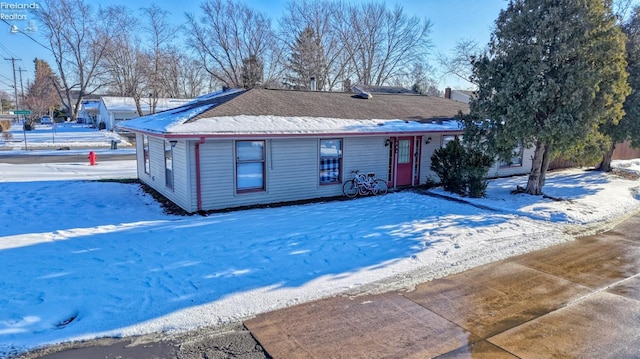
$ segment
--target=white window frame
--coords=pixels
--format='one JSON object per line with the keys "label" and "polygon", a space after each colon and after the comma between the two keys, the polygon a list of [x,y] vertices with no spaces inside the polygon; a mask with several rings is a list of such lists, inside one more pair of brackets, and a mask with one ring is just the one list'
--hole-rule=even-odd
{"label": "white window frame", "polygon": [[[241,193],[265,191],[266,187],[266,140],[237,140],[234,145],[235,151],[235,174],[236,192]],[[241,185],[244,181],[243,176],[240,170],[242,168],[255,166],[256,164],[260,165],[261,169],[259,177],[260,181],[260,185]],[[240,158],[239,144],[254,143],[262,145],[261,153],[261,158],[248,158],[246,159]]]}
{"label": "white window frame", "polygon": [[164,140],[164,152],[165,174],[165,183],[166,187],[172,190],[174,189],[174,160],[173,147],[170,141]]}
{"label": "white window frame", "polygon": [[143,151],[143,155],[144,173],[146,174],[150,174],[150,161],[149,154],[150,156],[149,147],[149,136],[143,134],[142,137]]}
{"label": "white window frame", "polygon": [[[319,160],[318,164],[319,174],[318,178],[320,185],[341,184],[343,175],[343,154],[344,140],[341,138],[327,138],[319,140]],[[330,175],[326,174],[336,170],[335,166],[326,163],[326,161],[330,161],[334,162],[337,161],[337,176],[332,174]],[[339,149],[335,146],[329,147],[323,147],[323,142],[330,143],[331,141],[339,143]],[[323,149],[333,149],[332,148],[338,152],[334,155],[328,151],[323,151]]]}

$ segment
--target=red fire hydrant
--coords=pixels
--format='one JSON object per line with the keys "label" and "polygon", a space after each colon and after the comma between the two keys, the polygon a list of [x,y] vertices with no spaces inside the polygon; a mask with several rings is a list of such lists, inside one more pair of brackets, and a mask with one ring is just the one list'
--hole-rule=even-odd
{"label": "red fire hydrant", "polygon": [[96,154],[92,151],[90,151],[89,154],[88,158],[89,158],[90,165],[96,165],[97,158]]}

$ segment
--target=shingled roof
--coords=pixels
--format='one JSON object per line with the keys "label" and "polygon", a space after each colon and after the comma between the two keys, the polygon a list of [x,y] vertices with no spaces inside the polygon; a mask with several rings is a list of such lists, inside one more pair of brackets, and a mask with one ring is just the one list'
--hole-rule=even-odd
{"label": "shingled roof", "polygon": [[459,130],[460,124],[454,119],[461,110],[465,114],[469,109],[468,104],[437,97],[401,94],[375,94],[367,99],[358,94],[346,93],[256,89],[233,89],[206,95],[180,107],[122,122],[117,126],[121,129],[166,135],[194,136],[279,135],[349,134],[394,133]]}
{"label": "shingled roof", "polygon": [[452,119],[460,112],[468,113],[470,107],[466,104],[438,97],[401,94],[374,94],[370,99],[364,99],[353,93],[280,90],[260,89],[252,89],[234,93],[223,99],[223,96],[216,98],[216,106],[202,113],[189,122],[196,121],[200,118],[246,115],[252,116],[317,117],[347,119],[391,119],[414,120],[425,122]]}

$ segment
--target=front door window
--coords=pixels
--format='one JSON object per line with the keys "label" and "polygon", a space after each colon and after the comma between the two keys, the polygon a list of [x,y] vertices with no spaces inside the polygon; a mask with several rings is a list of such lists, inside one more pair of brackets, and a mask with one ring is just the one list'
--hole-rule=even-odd
{"label": "front door window", "polygon": [[398,164],[404,164],[411,163],[411,140],[406,139],[402,139],[398,141]]}

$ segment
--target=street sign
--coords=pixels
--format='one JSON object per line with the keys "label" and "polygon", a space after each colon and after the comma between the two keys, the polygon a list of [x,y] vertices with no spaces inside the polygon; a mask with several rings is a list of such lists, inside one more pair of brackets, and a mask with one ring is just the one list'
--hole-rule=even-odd
{"label": "street sign", "polygon": [[31,111],[29,110],[15,110],[14,113],[16,115],[30,115],[31,113]]}

